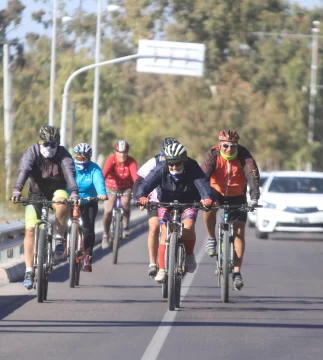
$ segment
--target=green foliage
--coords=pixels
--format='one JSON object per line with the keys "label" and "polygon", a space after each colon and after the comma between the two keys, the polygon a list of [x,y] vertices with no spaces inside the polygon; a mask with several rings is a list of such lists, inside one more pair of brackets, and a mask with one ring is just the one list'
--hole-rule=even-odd
{"label": "green foliage", "polygon": [[[139,40],[156,38],[175,41],[198,42],[206,44],[205,77],[200,79],[185,77],[136,73],[134,62],[100,68],[99,137],[99,152],[105,156],[112,154],[114,141],[124,138],[131,144],[131,153],[140,164],[158,152],[161,140],[167,136],[177,137],[188,149],[189,156],[202,160],[207,149],[216,144],[218,132],[223,128],[234,128],[241,133],[241,143],[249,148],[262,169],[304,169],[307,162],[312,161],[315,170],[323,170],[321,159],[323,138],[323,125],[318,121],[323,115],[322,93],[318,91],[315,116],[315,137],[312,146],[307,145],[308,111],[309,94],[302,91],[310,83],[311,38],[289,35],[296,34],[310,35],[312,21],[321,19],[322,9],[310,10],[288,5],[288,1],[258,0],[129,0],[114,2],[125,7],[125,11],[102,16],[102,37],[101,48],[102,60],[134,54]],[[26,64],[23,70],[13,70],[13,110],[14,114],[13,145],[13,184],[17,165],[23,151],[36,140],[38,128],[47,122],[49,98],[51,39],[41,34],[31,33],[26,35],[25,50]],[[57,27],[57,48],[55,124],[59,126],[61,117],[61,97],[66,80],[75,70],[94,62],[96,23],[96,8],[89,14],[80,7],[72,15],[71,21],[63,24],[59,17]],[[70,89],[70,100],[76,101],[75,142],[84,141],[91,142],[94,71],[88,71],[75,78]],[[14,31],[8,32],[14,25],[19,23],[27,2],[15,0],[9,2],[9,7],[0,11],[0,37],[9,40],[14,37]],[[45,27],[51,27],[51,14],[39,4],[39,9],[33,15],[33,19]],[[323,70],[320,60],[316,84],[322,84]],[[67,15],[65,3],[60,1],[60,15]],[[319,49],[319,59],[323,54],[323,49],[320,40]],[[70,117],[69,113],[67,140],[69,141]],[[3,145],[3,129],[1,125],[0,141]],[[4,107],[0,103],[1,119]],[[4,184],[4,173],[0,177]],[[3,77],[0,69],[0,82]]]}

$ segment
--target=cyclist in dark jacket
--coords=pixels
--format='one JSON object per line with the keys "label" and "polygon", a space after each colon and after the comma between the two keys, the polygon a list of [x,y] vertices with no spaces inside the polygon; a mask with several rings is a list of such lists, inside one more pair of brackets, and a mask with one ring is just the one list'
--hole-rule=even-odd
{"label": "cyclist in dark jacket", "polygon": [[[66,190],[67,185],[71,191],[70,199],[75,201],[79,200],[78,187],[75,180],[75,167],[71,156],[64,146],[59,146],[60,138],[59,128],[49,126],[43,126],[39,132],[39,142],[30,146],[23,155],[19,163],[17,180],[12,193],[12,202],[20,200],[21,192],[28,178],[28,199],[35,200],[45,199],[57,201],[67,199],[68,195]],[[26,270],[24,285],[27,289],[31,289],[33,285],[33,261],[34,231],[35,225],[40,218],[41,204],[27,205],[25,211],[25,236],[24,243]],[[56,219],[56,247],[55,252],[57,256],[61,256],[64,252],[63,235],[65,231],[69,214],[69,206],[64,204],[54,204]]]}
{"label": "cyclist in dark jacket", "polygon": [[[214,191],[210,186],[202,170],[196,161],[188,157],[185,147],[179,143],[175,143],[167,146],[164,150],[166,161],[159,163],[142,182],[137,192],[136,197],[137,201],[143,205],[148,205],[148,194],[157,187],[157,199],[162,202],[172,202],[176,200],[181,203],[191,203],[200,201],[202,199],[202,206],[210,206],[215,199]],[[198,211],[194,209],[188,208],[183,211],[182,216],[182,221],[184,225],[184,244],[186,252],[186,272],[194,272],[196,268],[196,261],[193,253],[196,239],[195,226]],[[161,227],[161,237],[158,252],[159,266],[159,270],[155,279],[158,282],[164,282],[166,277],[165,270],[166,227],[165,224],[170,218],[170,211],[166,208],[159,208],[158,211]]]}

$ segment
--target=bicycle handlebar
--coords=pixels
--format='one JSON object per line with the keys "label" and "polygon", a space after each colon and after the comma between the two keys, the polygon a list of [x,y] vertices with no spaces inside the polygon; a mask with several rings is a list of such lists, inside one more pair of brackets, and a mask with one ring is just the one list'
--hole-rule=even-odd
{"label": "bicycle handlebar", "polygon": [[[33,204],[42,204],[48,206],[52,205],[53,204],[65,204],[72,205],[74,204],[74,200],[67,199],[56,201],[58,200],[53,200],[41,199],[37,200],[22,198],[20,198],[20,199],[14,202],[14,204],[19,204],[19,203],[24,205]],[[96,201],[105,201],[103,200],[102,200],[97,197],[87,197],[85,198],[81,198],[79,199],[80,201],[85,200],[90,202],[91,201],[95,202]]]}
{"label": "bicycle handlebar", "polygon": [[150,210],[163,207],[170,207],[174,209],[182,209],[191,208],[197,210],[209,211],[212,210],[216,209],[233,210],[244,211],[249,212],[247,211],[252,211],[256,208],[262,208],[263,206],[262,205],[250,206],[248,204],[234,205],[225,204],[221,205],[214,205],[206,207],[203,206],[200,202],[188,203],[180,203],[176,201],[172,202],[149,202],[148,205],[144,206],[137,202],[136,205],[138,207],[142,206],[147,209]]}

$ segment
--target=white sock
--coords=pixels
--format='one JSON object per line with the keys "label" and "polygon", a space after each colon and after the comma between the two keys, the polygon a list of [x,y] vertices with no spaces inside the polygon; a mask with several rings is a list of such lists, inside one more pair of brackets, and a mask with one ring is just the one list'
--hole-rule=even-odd
{"label": "white sock", "polygon": [[26,267],[26,272],[32,272],[33,268],[31,267]]}
{"label": "white sock", "polygon": [[154,263],[150,263],[149,266],[149,267],[156,266],[158,266]]}

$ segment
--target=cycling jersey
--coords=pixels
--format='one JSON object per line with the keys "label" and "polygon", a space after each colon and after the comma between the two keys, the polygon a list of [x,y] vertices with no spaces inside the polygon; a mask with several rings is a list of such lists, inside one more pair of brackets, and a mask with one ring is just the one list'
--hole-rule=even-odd
{"label": "cycling jersey", "polygon": [[[143,165],[141,167],[138,171],[137,173],[138,177],[135,182],[133,189],[133,193],[135,194],[139,187],[143,179],[147,177],[151,170],[155,168],[159,161],[158,160],[158,156],[155,156],[149,160]],[[149,200],[154,202],[158,201],[157,195],[157,191],[155,188],[149,195]]]}
{"label": "cycling jersey", "polygon": [[123,163],[119,163],[116,158],[116,154],[109,156],[106,161],[104,167],[103,172],[105,183],[106,188],[115,189],[127,189],[132,187],[137,177],[137,163],[133,157],[128,156],[127,160]]}
{"label": "cycling jersey", "polygon": [[102,172],[99,166],[91,160],[89,165],[85,170],[81,170],[76,169],[76,181],[78,185],[79,189],[79,193],[81,198],[90,197],[96,197],[99,195],[107,195],[105,186],[104,179]]}
{"label": "cycling jersey", "polygon": [[245,147],[238,145],[237,156],[232,160],[225,160],[220,154],[220,150],[219,146],[215,146],[207,152],[205,159],[201,167],[206,175],[206,178],[210,181],[210,185],[218,192],[222,195],[230,197],[245,196],[247,189],[247,183],[249,183],[251,199],[259,199],[260,194],[259,185],[259,171],[256,163],[250,153]]}
{"label": "cycling jersey", "polygon": [[47,199],[51,199],[55,191],[60,189],[64,189],[68,186],[71,191],[78,193],[78,187],[75,180],[75,169],[72,157],[64,146],[57,146],[57,152],[53,158],[45,158],[40,152],[40,145],[37,143],[32,145],[26,150],[21,159],[18,166],[18,175],[14,188],[20,191],[22,190],[27,179],[28,179],[28,190],[29,194],[46,197]]}
{"label": "cycling jersey", "polygon": [[147,197],[150,192],[157,187],[158,200],[164,202],[170,202],[176,200],[183,203],[190,203],[196,201],[200,201],[200,199],[215,198],[213,190],[208,183],[202,170],[196,161],[190,158],[185,162],[183,175],[176,179],[170,173],[166,161],[160,162],[148,175],[141,184],[136,194],[136,198],[138,201],[140,197]]}

